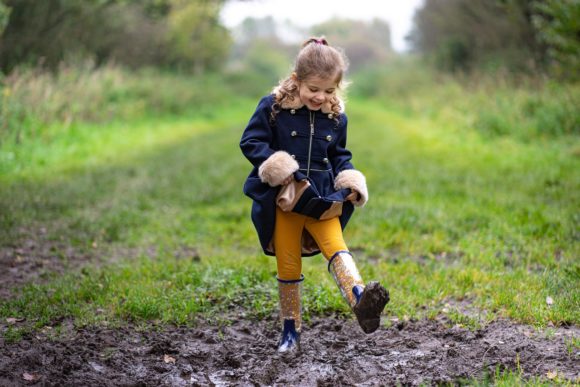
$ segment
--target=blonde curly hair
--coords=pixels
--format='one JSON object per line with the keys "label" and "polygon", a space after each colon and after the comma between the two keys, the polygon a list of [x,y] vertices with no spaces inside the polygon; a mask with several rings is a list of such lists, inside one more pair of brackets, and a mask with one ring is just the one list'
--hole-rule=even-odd
{"label": "blonde curly hair", "polygon": [[[324,37],[312,37],[303,43],[302,47],[296,58],[292,74],[278,83],[274,97],[274,103],[272,107],[271,120],[274,124],[276,116],[284,103],[294,101],[298,96],[298,85],[296,81],[301,82],[313,76],[324,78],[335,77],[338,88],[337,92],[341,92],[341,87],[344,88],[343,77],[348,67],[348,59],[342,50],[338,48],[330,46]],[[335,119],[340,115],[342,109],[340,100],[336,94],[330,101],[332,113]]]}

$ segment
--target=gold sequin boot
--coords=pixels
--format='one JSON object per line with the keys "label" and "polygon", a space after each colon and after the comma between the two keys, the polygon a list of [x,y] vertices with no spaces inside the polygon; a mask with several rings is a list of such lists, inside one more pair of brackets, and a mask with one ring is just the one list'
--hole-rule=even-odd
{"label": "gold sequin boot", "polygon": [[370,282],[365,286],[350,252],[346,251],[339,251],[333,255],[329,261],[328,269],[338,286],[344,298],[354,312],[361,327],[365,333],[372,333],[380,326],[380,315],[389,300],[389,293],[382,285],[374,281]]}
{"label": "gold sequin boot", "polygon": [[278,347],[278,352],[288,352],[300,350],[301,312],[301,284],[304,279],[303,274],[299,280],[284,280],[278,279],[280,304],[280,317],[282,324],[283,332]]}

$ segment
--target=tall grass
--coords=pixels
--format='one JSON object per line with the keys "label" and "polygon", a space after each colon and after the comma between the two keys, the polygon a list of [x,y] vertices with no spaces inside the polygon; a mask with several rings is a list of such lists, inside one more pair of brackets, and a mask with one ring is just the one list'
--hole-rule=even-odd
{"label": "tall grass", "polygon": [[[0,144],[25,142],[29,139],[42,139],[48,142],[55,134],[68,132],[75,122],[109,122],[115,119],[129,120],[143,116],[210,112],[213,106],[240,97],[257,97],[269,91],[271,79],[266,80],[256,71],[233,72],[198,76],[162,72],[152,69],[131,71],[112,64],[96,67],[91,61],[72,65],[63,65],[55,74],[36,68],[20,68],[7,75],[0,75]],[[350,91],[353,97],[381,99],[389,109],[394,107],[410,114],[459,122],[461,127],[474,129],[486,137],[509,136],[526,141],[564,136],[576,136],[580,134],[580,85],[556,83],[545,79],[523,77],[517,78],[510,74],[472,74],[467,77],[439,73],[412,57],[393,59],[391,64],[364,69],[353,75],[354,84]]]}
{"label": "tall grass", "polygon": [[22,143],[32,139],[41,139],[48,140],[59,133],[67,132],[75,122],[105,123],[117,119],[128,120],[153,115],[182,114],[186,112],[205,112],[213,105],[221,102],[230,93],[220,74],[207,74],[200,77],[161,72],[153,69],[145,69],[131,71],[112,64],[96,67],[90,62],[73,65],[63,65],[56,74],[36,68],[20,68],[0,78],[1,95],[0,104],[0,143]]}
{"label": "tall grass", "polygon": [[414,58],[400,58],[385,66],[370,68],[354,76],[355,82],[351,92],[356,96],[378,98],[391,107],[396,107],[414,115],[422,115],[433,118],[440,118],[460,123],[463,128],[474,129],[486,137],[510,136],[523,141],[564,136],[580,136],[580,84],[560,83],[539,77],[519,76],[502,72],[473,74],[468,75],[441,73],[424,65]]}

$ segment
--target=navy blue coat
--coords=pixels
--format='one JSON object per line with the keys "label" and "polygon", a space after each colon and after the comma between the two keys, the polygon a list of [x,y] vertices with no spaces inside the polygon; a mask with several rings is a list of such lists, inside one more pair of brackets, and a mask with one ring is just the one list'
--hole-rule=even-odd
{"label": "navy blue coat", "polygon": [[[261,246],[266,255],[275,255],[274,247],[272,242],[275,224],[276,208],[276,197],[281,187],[273,187],[261,181],[258,172],[260,165],[277,151],[283,150],[289,153],[298,163],[300,169],[294,173],[294,179],[299,180],[305,179],[307,173],[308,153],[310,142],[310,110],[305,106],[298,109],[281,109],[272,124],[271,118],[272,106],[274,102],[274,95],[269,95],[261,99],[242,136],[240,146],[244,155],[252,163],[253,168],[244,185],[243,192],[253,200],[251,217],[258,234]],[[347,117],[343,112],[336,118],[319,111],[314,112],[314,132],[312,144],[309,180],[322,196],[344,201],[340,222],[344,229],[354,210],[353,203],[344,200],[351,191],[344,189],[337,192],[334,188],[334,179],[340,171],[354,168],[351,162],[351,152],[346,148],[347,132]],[[320,252],[312,237],[304,229],[302,256],[311,256]]]}

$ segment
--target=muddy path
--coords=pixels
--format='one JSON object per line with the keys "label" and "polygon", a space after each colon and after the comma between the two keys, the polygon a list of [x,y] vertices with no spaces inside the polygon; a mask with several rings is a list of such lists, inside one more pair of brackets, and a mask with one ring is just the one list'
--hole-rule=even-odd
{"label": "muddy path", "polygon": [[494,322],[483,329],[472,332],[463,328],[451,327],[442,320],[436,321],[425,320],[395,323],[390,328],[382,327],[372,335],[365,335],[353,320],[343,320],[331,317],[314,319],[304,324],[301,353],[293,355],[280,355],[275,352],[278,335],[278,322],[272,317],[264,321],[234,320],[231,325],[219,327],[204,323],[194,328],[174,327],[140,330],[134,327],[73,329],[71,324],[57,336],[49,330],[33,333],[14,343],[0,342],[0,385],[85,386],[149,386],[308,385],[328,386],[353,385],[411,385],[459,382],[464,379],[484,377],[486,373],[493,375],[496,369],[520,372],[525,376],[557,377],[578,382],[580,374],[580,353],[566,345],[573,336],[578,337],[580,330],[576,327],[555,329],[549,337],[529,327],[502,320]]}
{"label": "muddy path", "polygon": [[[98,268],[113,263],[145,255],[153,259],[159,256],[158,249],[154,246],[142,246],[133,248],[107,243],[101,243],[97,241],[87,242],[77,242],[74,246],[67,237],[54,238],[55,230],[48,231],[45,227],[20,228],[15,234],[14,240],[0,245],[0,302],[18,296],[22,287],[30,283],[43,284],[68,273],[74,273],[87,268]],[[174,248],[171,254],[178,260],[200,261],[199,251],[193,246],[182,245]]]}
{"label": "muddy path", "polygon": [[83,267],[87,265],[100,263],[100,254],[97,254],[94,248],[81,249],[73,246],[65,239],[58,239],[50,236],[45,227],[28,228],[19,229],[13,241],[0,246],[0,300],[9,298],[15,295],[20,287],[28,283],[43,283],[57,276]]}

